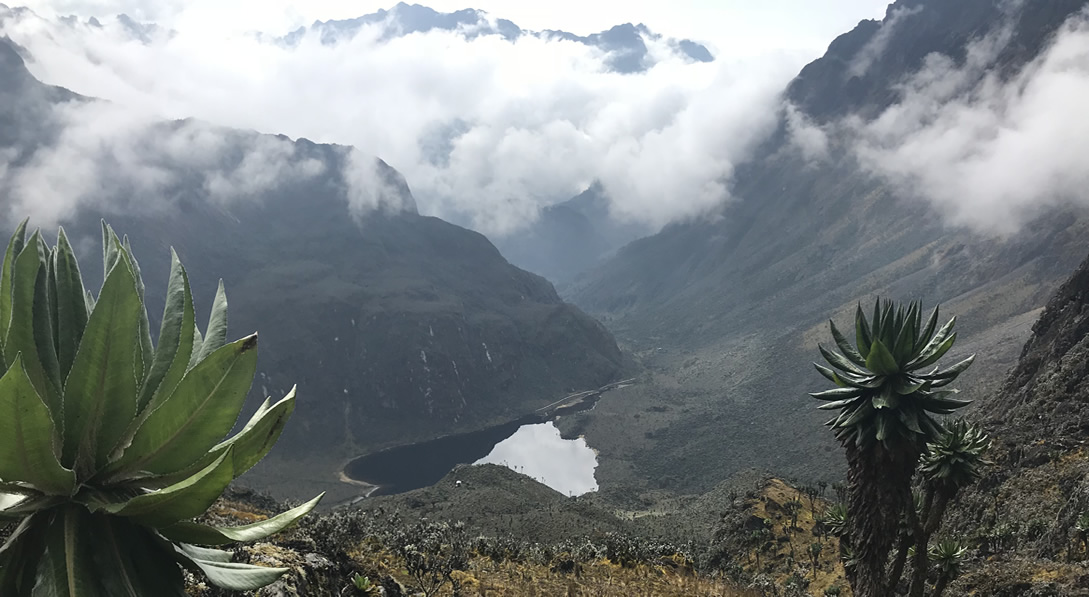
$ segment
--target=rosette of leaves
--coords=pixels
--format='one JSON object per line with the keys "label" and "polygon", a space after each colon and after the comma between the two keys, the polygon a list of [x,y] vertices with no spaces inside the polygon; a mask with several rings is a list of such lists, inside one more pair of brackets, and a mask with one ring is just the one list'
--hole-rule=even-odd
{"label": "rosette of leaves", "polygon": [[943,428],[932,416],[949,414],[971,403],[953,397],[959,390],[945,388],[972,364],[974,355],[944,369],[936,367],[926,372],[948,352],[956,340],[955,317],[941,327],[937,327],[939,312],[937,306],[923,324],[920,302],[912,302],[906,307],[887,300],[875,302],[872,318],[868,320],[860,305],[856,309],[854,347],[830,320],[832,336],[839,353],[819,346],[820,352],[831,368],[814,363],[817,370],[838,388],[810,394],[815,398],[826,401],[819,409],[840,411],[829,423],[840,442],[866,447],[875,441],[887,443],[904,438],[912,443],[932,441],[941,436]]}
{"label": "rosette of leaves", "polygon": [[962,419],[958,419],[947,425],[946,433],[941,434],[937,439],[927,444],[927,449],[920,459],[920,469],[927,481],[954,491],[971,484],[982,476],[984,467],[989,463],[983,456],[990,446],[990,438],[980,427]]}
{"label": "rosette of leaves", "polygon": [[77,261],[63,229],[51,248],[37,231],[27,238],[25,221],[7,244],[0,283],[0,520],[17,525],[0,551],[0,596],[135,597],[185,595],[180,563],[225,589],[246,590],[268,585],[286,570],[231,563],[231,554],[213,547],[258,539],[283,530],[309,512],[321,497],[267,520],[244,526],[220,529],[190,521],[204,513],[231,481],[257,463],[273,446],[294,408],[294,390],[278,402],[265,401],[239,433],[225,440],[237,420],[256,370],[257,335],[226,342],[227,303],[221,282],[204,334],[198,330],[187,274],[174,253],[157,346],[151,339],[140,270],[128,244],[103,223],[104,282],[97,297],[85,290]]}
{"label": "rosette of leaves", "polygon": [[928,549],[928,557],[938,571],[938,579],[932,592],[933,597],[940,597],[951,582],[957,578],[966,559],[968,550],[967,546],[954,539],[944,539]]}
{"label": "rosette of leaves", "polygon": [[845,505],[841,504],[836,504],[829,508],[825,516],[825,525],[831,535],[837,537],[845,537],[848,526],[848,513]]}

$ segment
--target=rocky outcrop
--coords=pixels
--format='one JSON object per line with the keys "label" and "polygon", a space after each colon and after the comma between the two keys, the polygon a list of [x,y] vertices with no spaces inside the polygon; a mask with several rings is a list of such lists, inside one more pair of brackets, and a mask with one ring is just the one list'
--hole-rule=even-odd
{"label": "rocky outcrop", "polygon": [[1089,439],[1089,259],[1050,299],[1019,359],[1000,391],[982,402],[979,412],[993,437],[992,457],[996,464],[978,485],[964,494],[952,510],[948,524],[952,533],[968,539],[978,548],[978,561],[958,584],[963,591],[978,595],[1089,595],[1089,552],[1077,522],[1089,513],[1089,462],[1086,458],[1086,444]]}

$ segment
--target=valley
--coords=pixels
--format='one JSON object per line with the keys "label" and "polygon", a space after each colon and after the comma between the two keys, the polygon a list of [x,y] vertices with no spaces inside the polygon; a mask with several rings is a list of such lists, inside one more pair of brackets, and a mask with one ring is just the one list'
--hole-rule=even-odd
{"label": "valley", "polygon": [[[318,20],[284,34],[255,33],[246,39],[256,55],[336,57],[355,49],[488,47],[484,55],[548,50],[586,79],[551,82],[572,96],[557,106],[536,105],[529,96],[560,92],[528,84],[492,107],[503,117],[437,115],[417,128],[398,110],[407,142],[389,142],[390,158],[372,155],[305,119],[291,122],[291,137],[218,114],[205,99],[189,97],[194,117],[133,116],[118,99],[162,92],[156,83],[99,99],[45,81],[67,51],[123,72],[102,49],[120,39],[137,53],[172,49],[173,32],[121,19],[122,27],[0,6],[0,224],[63,226],[82,264],[95,262],[102,219],[127,236],[146,285],[150,329],[159,330],[172,248],[186,267],[200,323],[221,280],[232,303],[228,337],[260,332],[257,372],[236,430],[261,404],[298,386],[298,406],[276,445],[207,516],[235,526],[325,492],[318,515],[267,544],[237,549],[238,558],[290,567],[276,594],[320,595],[343,589],[348,573],[380,577],[387,595],[413,584],[408,547],[431,535],[442,550],[465,549],[461,581],[447,575],[435,595],[474,586],[481,595],[595,594],[786,596],[848,595],[854,560],[844,534],[831,534],[828,515],[858,477],[810,394],[829,386],[812,366],[833,343],[829,320],[864,347],[852,319],[879,297],[941,306],[941,320],[957,317],[957,341],[940,364],[977,359],[955,382],[971,405],[955,412],[979,423],[992,440],[985,469],[937,517],[943,534],[965,544],[955,575],[921,580],[936,594],[1041,597],[1084,595],[1089,563],[1085,387],[1089,300],[1089,133],[1079,100],[1089,101],[1089,4],[1085,1],[896,0],[879,20],[862,20],[780,87],[766,111],[734,114],[729,127],[683,84],[650,103],[675,110],[642,122],[620,108],[646,84],[698,78],[732,59],[698,43],[629,23],[586,35],[519,25],[475,9],[449,13],[406,3],[359,18]],[[475,93],[510,72],[506,63],[463,84]],[[868,358],[869,339],[851,368],[901,370]],[[98,288],[107,272],[85,267],[87,288]],[[930,388],[907,380],[895,400]],[[580,102],[601,107],[601,114],[564,112]],[[730,140],[689,144],[693,131]],[[216,597],[218,590],[189,586],[190,594]],[[528,451],[544,464],[514,460]],[[887,590],[907,595],[907,580]]]}

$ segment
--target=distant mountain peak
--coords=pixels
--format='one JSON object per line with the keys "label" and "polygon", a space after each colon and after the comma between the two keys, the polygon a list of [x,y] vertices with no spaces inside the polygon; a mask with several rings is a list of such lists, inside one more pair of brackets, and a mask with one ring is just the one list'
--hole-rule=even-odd
{"label": "distant mountain peak", "polygon": [[[300,27],[278,40],[289,45],[298,44],[307,33],[317,33],[323,44],[334,44],[352,38],[365,26],[378,26],[382,28],[379,39],[383,41],[416,33],[424,33],[435,30],[456,31],[470,39],[485,35],[499,35],[510,42],[525,36],[572,41],[603,50],[607,55],[606,62],[613,71],[624,73],[643,72],[654,64],[647,47],[647,42],[663,40],[662,36],[653,32],[644,24],[623,23],[597,33],[581,36],[562,30],[531,31],[522,29],[510,20],[496,18],[482,10],[467,8],[448,13],[440,12],[423,5],[400,2],[389,9],[380,9],[376,12],[351,19],[316,21],[309,27]],[[706,47],[692,40],[668,38],[664,40],[678,57],[697,62],[711,62],[715,58]]]}
{"label": "distant mountain peak", "polygon": [[1084,8],[1086,0],[1059,0],[1035,3],[998,2],[990,0],[967,0],[959,2],[947,2],[940,0],[899,0],[889,5],[883,20],[862,20],[855,28],[832,41],[823,57],[807,65],[788,87],[787,98],[809,116],[819,122],[827,122],[853,113],[865,117],[878,115],[901,97],[903,79],[921,68],[929,55],[936,53],[947,56],[959,65],[967,57],[969,40],[979,39],[1004,27],[1010,30],[1010,40],[995,58],[994,63],[1010,73],[1035,57],[1049,40],[1048,27]]}
{"label": "distant mountain peak", "polygon": [[[25,61],[18,45],[5,35],[0,37],[0,82],[5,87],[13,87],[17,83],[29,80],[32,78],[26,66]],[[0,9],[7,8],[0,4]]]}

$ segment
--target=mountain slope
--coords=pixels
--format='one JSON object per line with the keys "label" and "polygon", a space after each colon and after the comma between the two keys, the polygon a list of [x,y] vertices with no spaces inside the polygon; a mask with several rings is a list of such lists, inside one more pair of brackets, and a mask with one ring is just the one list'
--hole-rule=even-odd
{"label": "mountain slope", "polygon": [[[313,493],[307,482],[335,484],[334,471],[345,459],[372,448],[417,440],[511,418],[548,403],[570,391],[600,386],[615,378],[624,363],[614,341],[601,325],[560,299],[548,281],[510,265],[483,236],[431,217],[418,216],[408,185],[396,170],[347,148],[208,126],[195,121],[153,122],[142,128],[86,132],[89,117],[116,115],[116,108],[41,85],[28,74],[13,46],[0,42],[0,89],[13,100],[0,105],[1,202],[5,229],[25,213],[56,213],[80,251],[89,288],[97,288],[98,220],[105,216],[120,233],[128,234],[145,274],[153,329],[157,329],[169,264],[169,247],[175,247],[189,271],[200,318],[208,309],[219,276],[223,277],[231,303],[230,336],[261,331],[261,352],[252,399],[283,395],[294,383],[299,385],[298,408],[274,455],[299,464],[309,475],[290,481],[295,490]],[[266,467],[268,481],[274,481],[279,469]]]}
{"label": "mountain slope", "polygon": [[[669,477],[689,490],[700,490],[735,470],[754,465],[797,476],[832,475],[841,464],[822,419],[805,395],[821,382],[805,364],[815,359],[817,341],[827,341],[827,317],[846,322],[856,302],[878,295],[942,303],[947,313],[960,315],[958,353],[980,352],[980,358],[961,385],[977,397],[998,385],[1007,366],[1012,365],[1036,312],[1085,252],[1089,220],[1079,208],[1052,209],[1024,224],[1019,234],[997,238],[948,225],[926,202],[907,195],[865,169],[854,154],[836,146],[816,165],[796,149],[786,115],[781,126],[753,160],[735,174],[734,202],[723,207],[718,218],[671,226],[654,236],[636,241],[570,286],[567,297],[598,316],[653,369],[658,389],[647,391],[639,406],[671,405],[671,414],[632,422],[652,440],[627,447],[639,451],[633,462],[654,480]],[[976,0],[954,3],[923,1],[898,2],[891,6],[885,24],[902,10],[912,14],[885,36],[882,51],[863,77],[852,77],[852,66],[880,29],[869,21],[833,42],[827,55],[804,69],[789,91],[810,121],[830,121],[847,112],[863,120],[894,101],[921,58],[934,52],[960,57],[986,31],[1009,28],[1007,42],[997,60],[1009,68],[1032,60],[1067,18],[1087,3],[1055,0],[1034,3],[1009,17],[1001,16],[994,2]],[[623,439],[591,424],[586,430],[590,442],[604,450]]]}
{"label": "mountain slope", "polygon": [[566,283],[581,273],[597,265],[621,247],[638,238],[648,235],[651,231],[643,225],[616,221],[610,214],[608,200],[600,184],[595,184],[579,195],[565,202],[550,206],[542,210],[537,220],[525,230],[514,235],[498,238],[494,241],[503,254],[514,264],[541,275],[558,284]]}
{"label": "mountain slope", "polygon": [[1088,555],[1076,529],[1079,519],[1089,513],[1089,466],[1084,455],[1089,432],[1089,258],[1054,294],[1036,323],[1016,365],[1001,388],[982,403],[978,413],[986,422],[994,442],[990,456],[996,463],[986,476],[957,502],[949,518],[950,532],[967,539],[978,551],[978,559],[955,589],[980,595],[1084,595],[1089,572],[1086,562]]}

